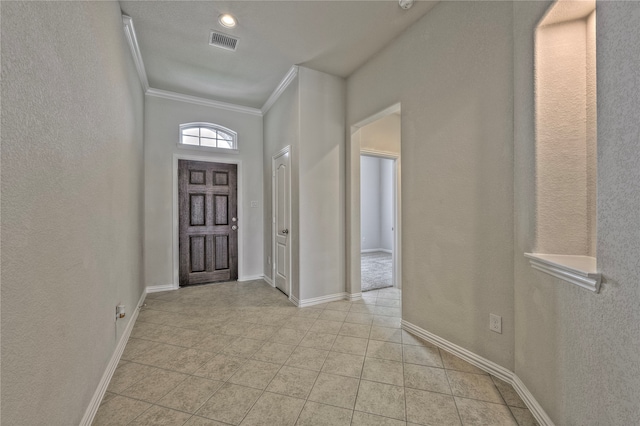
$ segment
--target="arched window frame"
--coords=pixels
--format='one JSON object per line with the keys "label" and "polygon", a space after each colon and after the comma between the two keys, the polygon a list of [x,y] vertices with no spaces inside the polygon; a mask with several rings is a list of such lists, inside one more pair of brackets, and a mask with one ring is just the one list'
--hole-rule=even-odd
{"label": "arched window frame", "polygon": [[[182,123],[179,127],[179,141],[178,145],[182,147],[216,151],[228,153],[238,153],[238,147],[237,132],[222,126],[213,123],[203,122]],[[185,143],[185,136],[188,137],[198,137],[198,145],[190,143]],[[216,137],[214,138],[202,136],[202,128],[214,133]],[[198,136],[185,134],[185,131],[190,129],[198,129]],[[220,140],[224,140],[231,143],[231,147],[229,148],[218,145]],[[203,145],[202,142],[203,139],[210,141],[215,141],[216,146]],[[218,137],[219,132],[228,135],[231,139],[229,140]]]}

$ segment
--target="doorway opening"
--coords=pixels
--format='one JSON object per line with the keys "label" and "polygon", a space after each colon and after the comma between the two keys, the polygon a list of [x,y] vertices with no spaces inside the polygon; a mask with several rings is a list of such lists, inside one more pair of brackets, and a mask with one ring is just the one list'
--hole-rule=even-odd
{"label": "doorway opening", "polygon": [[[348,171],[348,206],[347,222],[348,230],[348,274],[347,291],[352,299],[362,296],[362,292],[374,290],[379,291],[398,291],[402,287],[401,252],[401,111],[400,104],[396,104],[352,126],[349,150]],[[377,289],[393,287],[388,290]]]}
{"label": "doorway opening", "polygon": [[361,186],[360,198],[361,203],[361,291],[363,292],[395,286],[394,272],[395,240],[395,179],[396,159],[367,153],[361,150],[360,168],[361,176],[360,182]]}
{"label": "doorway opening", "polygon": [[197,161],[178,160],[179,231],[179,286],[238,280],[238,240],[237,165]]}
{"label": "doorway opening", "polygon": [[[215,156],[195,155],[178,153],[173,155],[172,177],[173,181],[173,212],[172,216],[173,228],[173,284],[166,288],[176,290],[183,286],[184,275],[181,271],[181,263],[193,278],[188,285],[222,281],[236,281],[243,276],[243,201],[241,188],[243,188],[242,169],[242,161]],[[187,189],[203,189],[194,193],[194,197],[180,197],[180,162],[188,163],[192,162],[200,163],[202,167],[194,167],[206,173],[187,173]],[[180,226],[180,209],[181,201],[188,206],[189,214],[183,219],[186,223]],[[185,260],[180,257],[181,237],[183,248],[191,250],[199,256],[189,257]],[[198,235],[189,235],[187,241],[180,231],[186,225],[192,231],[202,231],[202,238]],[[216,193],[228,185],[223,185],[225,173],[229,187],[229,195]],[[222,168],[220,173],[208,168],[217,165]],[[222,276],[225,269],[229,271],[227,276]],[[224,248],[228,248],[226,260],[224,253]],[[205,225],[197,225],[204,219]],[[198,183],[203,179],[204,185]],[[204,199],[197,196],[204,195]],[[229,228],[223,233],[225,227]]]}

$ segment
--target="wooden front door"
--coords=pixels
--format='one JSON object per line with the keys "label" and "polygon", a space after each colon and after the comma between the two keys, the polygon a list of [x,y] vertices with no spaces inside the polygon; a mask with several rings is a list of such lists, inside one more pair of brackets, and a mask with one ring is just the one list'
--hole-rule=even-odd
{"label": "wooden front door", "polygon": [[226,164],[179,160],[178,172],[179,198],[179,285],[183,286],[213,282],[238,280],[238,236],[237,201],[237,166],[233,164]]}

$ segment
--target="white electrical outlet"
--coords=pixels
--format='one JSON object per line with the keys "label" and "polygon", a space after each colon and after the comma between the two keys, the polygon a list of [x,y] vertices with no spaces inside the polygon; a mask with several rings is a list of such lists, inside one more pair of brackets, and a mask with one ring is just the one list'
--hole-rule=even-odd
{"label": "white electrical outlet", "polygon": [[502,332],[502,317],[494,314],[490,314],[490,321],[489,326],[490,330],[501,334]]}
{"label": "white electrical outlet", "polygon": [[123,305],[117,305],[116,308],[116,320],[119,319],[124,318],[125,316],[125,306]]}
{"label": "white electrical outlet", "polygon": [[258,206],[258,201],[251,201],[251,208],[257,208]]}

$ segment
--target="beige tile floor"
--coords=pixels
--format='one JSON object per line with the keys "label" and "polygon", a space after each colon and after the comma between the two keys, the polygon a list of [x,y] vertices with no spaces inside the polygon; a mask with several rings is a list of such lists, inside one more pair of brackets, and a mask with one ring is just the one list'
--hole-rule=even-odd
{"label": "beige tile floor", "polygon": [[392,288],[368,292],[357,302],[339,301],[306,308],[296,308],[279,292],[261,280],[242,283],[223,283],[148,295],[139,317],[94,421],[94,425],[410,425],[536,425],[533,417],[511,386],[452,355],[416,338],[400,329],[401,292]]}

